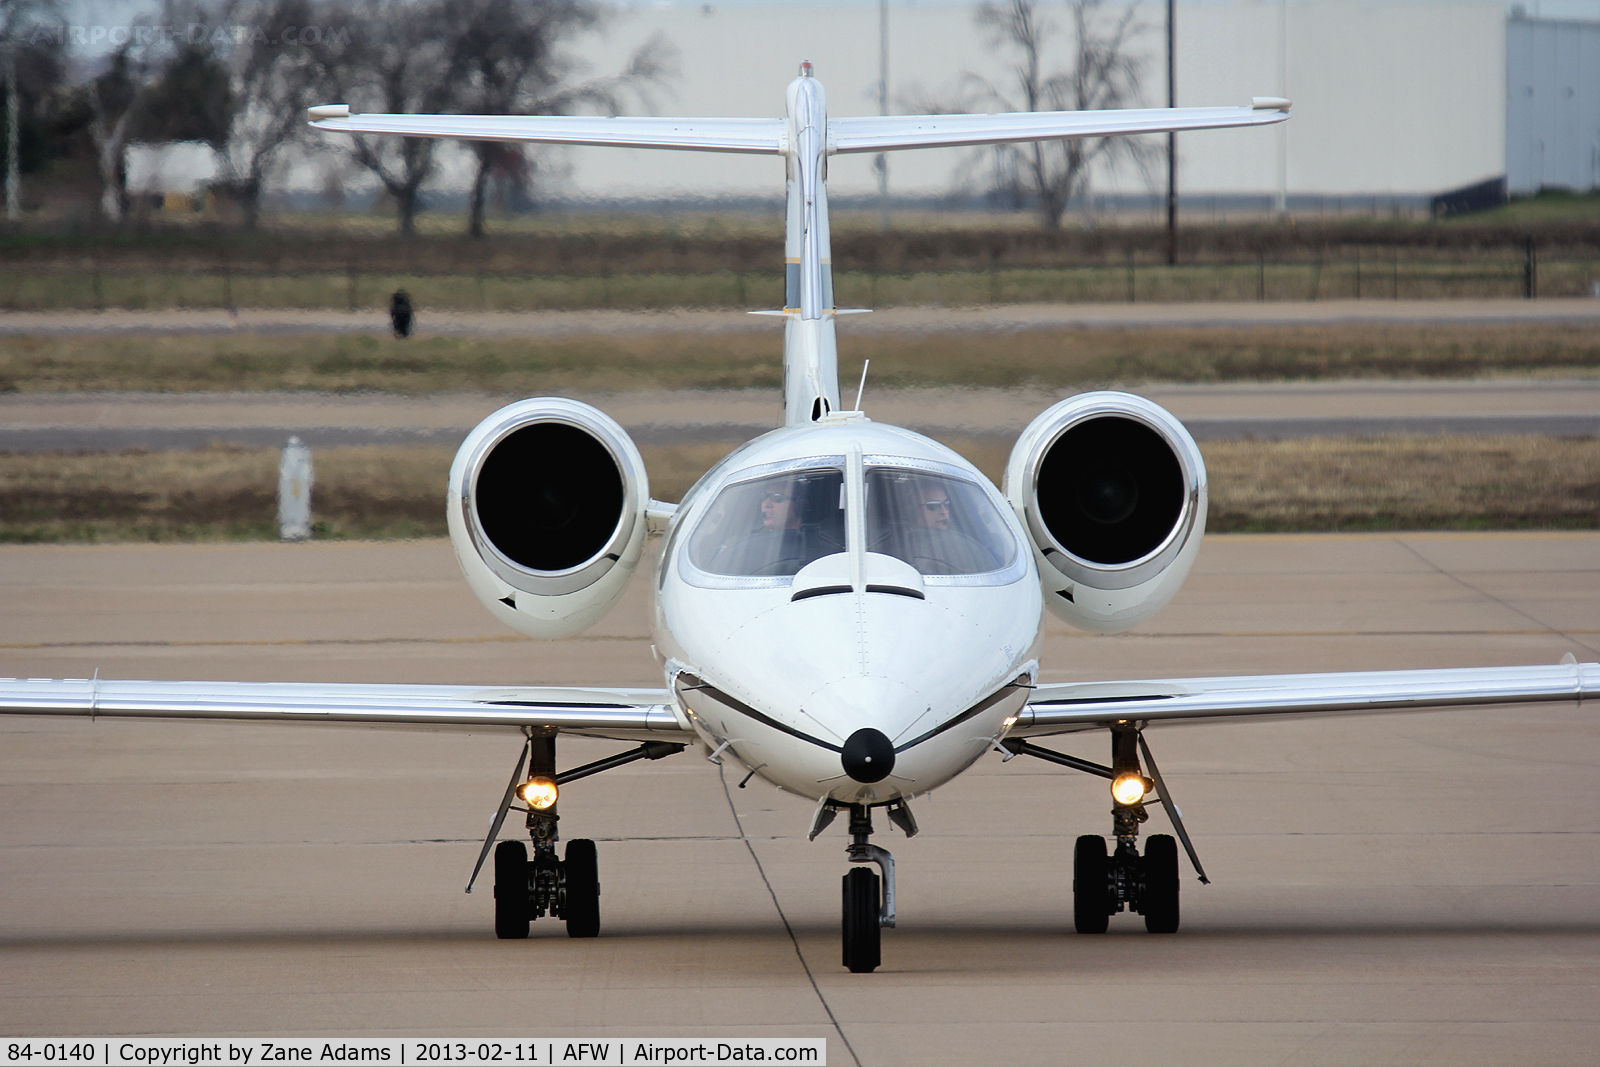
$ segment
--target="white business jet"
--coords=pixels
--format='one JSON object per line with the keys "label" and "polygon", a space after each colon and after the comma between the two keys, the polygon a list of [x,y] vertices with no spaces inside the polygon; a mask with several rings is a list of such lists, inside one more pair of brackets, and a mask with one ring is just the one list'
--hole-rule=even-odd
{"label": "white business jet", "polygon": [[[651,500],[641,454],[618,423],[590,405],[558,398],[527,399],[492,414],[465,439],[450,473],[447,521],[469,586],[495,618],[524,635],[553,639],[577,634],[602,616],[625,590],[650,535],[665,535],[655,574],[655,643],[666,664],[661,690],[26,680],[0,684],[0,709],[9,713],[502,727],[526,738],[472,878],[476,879],[510,809],[524,814],[532,848],[511,839],[494,846],[494,929],[501,938],[527,938],[531,919],[562,918],[571,937],[595,937],[600,927],[595,844],[571,839],[558,857],[556,799],[569,783],[637,759],[657,759],[694,745],[812,803],[811,838],[847,812],[849,869],[843,880],[843,965],[856,972],[879,966],[881,929],[895,924],[894,860],[871,840],[874,810],[913,836],[912,800],[948,782],[988,752],[1036,757],[1111,780],[1114,849],[1099,835],[1078,838],[1074,858],[1074,927],[1102,933],[1116,911],[1138,912],[1152,933],[1179,927],[1179,842],[1164,834],[1137,841],[1149,805],[1161,804],[1202,883],[1205,875],[1144,737],[1149,727],[1186,720],[1403,711],[1455,706],[1570,701],[1600,689],[1600,664],[1061,684],[1038,683],[1044,609],[1087,631],[1120,632],[1146,619],[1173,598],[1204,536],[1208,481],[1199,449],[1179,421],[1154,403],[1131,394],[1093,391],[1043,412],[1017,440],[999,491],[960,455],[921,435],[872,421],[839,401],[825,177],[832,154],[1261,125],[1287,119],[1289,101],[1257,98],[1253,106],[1016,114],[829,118],[823,88],[806,63],[788,89],[785,119],[706,119],[361,115],[340,104],[311,108],[312,125],[330,132],[752,153],[781,157],[787,173],[786,295],[784,317],[784,426],[735,449],[674,505]],[[638,747],[584,766],[558,771],[555,740],[563,733],[636,742]],[[1034,744],[1040,735],[1110,734],[1108,765]]]}

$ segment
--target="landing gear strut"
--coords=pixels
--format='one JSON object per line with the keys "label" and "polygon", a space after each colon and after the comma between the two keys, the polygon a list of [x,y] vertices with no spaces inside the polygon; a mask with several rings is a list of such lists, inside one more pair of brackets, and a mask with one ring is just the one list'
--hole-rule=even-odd
{"label": "landing gear strut", "polygon": [[[1137,724],[1122,721],[1111,727],[1113,755],[1112,766],[1106,767],[1042,748],[1020,739],[1004,741],[1004,747],[1013,754],[1027,754],[1112,780],[1114,849],[1108,856],[1106,839],[1095,834],[1078,837],[1074,852],[1074,929],[1081,934],[1105,933],[1110,915],[1126,910],[1141,914],[1150,933],[1176,933],[1180,920],[1177,840],[1168,834],[1150,835],[1142,857],[1138,848],[1139,826],[1149,819],[1144,800],[1155,790],[1203,884],[1208,881],[1183,825],[1181,814],[1173,803]],[[1141,752],[1152,777],[1145,778],[1140,766]]]}
{"label": "landing gear strut", "polygon": [[593,840],[577,839],[567,842],[564,859],[557,856],[556,786],[640,759],[657,759],[683,750],[681,743],[648,742],[634,750],[558,774],[555,768],[555,731],[531,729],[466,890],[470,890],[524,778],[524,765],[529,787],[541,781],[549,789],[542,808],[528,799],[526,824],[534,853],[530,860],[527,846],[519,841],[506,841],[494,846],[495,933],[500,939],[526,939],[531,921],[547,915],[565,920],[570,938],[596,938],[600,929],[597,853]]}
{"label": "landing gear strut", "polygon": [[[881,929],[895,926],[895,894],[894,861],[888,850],[868,842],[873,830],[870,807],[853,803],[849,806],[851,843],[847,847],[848,860],[854,865],[842,880],[842,962],[852,973],[870,973],[881,964]],[[889,810],[890,819],[911,835],[915,833],[916,825],[907,807],[900,805]],[[875,864],[882,873],[871,870],[866,864]]]}
{"label": "landing gear strut", "polygon": [[[530,861],[527,846],[518,841],[502,841],[495,847],[494,862],[495,932],[499,939],[527,939],[531,921],[547,914],[566,920],[569,937],[587,938],[599,935],[599,885],[594,841],[579,839],[567,843],[565,860],[557,857],[556,845],[559,840],[556,803],[542,809],[528,807],[526,824],[534,853]],[[524,751],[528,761],[528,778],[545,777],[555,782],[555,735],[533,733]],[[519,769],[513,776],[513,787],[521,776]]]}

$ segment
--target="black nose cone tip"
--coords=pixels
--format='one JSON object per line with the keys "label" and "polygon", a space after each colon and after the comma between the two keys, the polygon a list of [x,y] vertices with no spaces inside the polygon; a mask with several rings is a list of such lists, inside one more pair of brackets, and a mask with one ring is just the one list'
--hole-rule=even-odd
{"label": "black nose cone tip", "polygon": [[895,763],[895,751],[889,738],[881,732],[872,728],[863,728],[853,733],[846,741],[841,752],[841,760],[845,773],[852,779],[862,783],[876,783],[887,777],[893,770]]}

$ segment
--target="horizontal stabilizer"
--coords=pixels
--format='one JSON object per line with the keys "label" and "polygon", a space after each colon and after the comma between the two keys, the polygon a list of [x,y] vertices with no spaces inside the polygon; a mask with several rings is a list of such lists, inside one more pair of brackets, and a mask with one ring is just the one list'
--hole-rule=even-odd
{"label": "horizontal stabilizer", "polygon": [[[785,152],[785,122],[779,119],[349,114],[347,105],[319,105],[308,110],[312,127],[331,132],[381,134],[419,137],[766,154]],[[1228,107],[1050,112],[829,118],[827,150],[831,153],[875,152],[902,149],[966,146],[1024,141],[1265,125],[1287,119],[1287,101],[1264,98],[1279,107]]]}
{"label": "horizontal stabilizer", "polygon": [[320,105],[309,110],[312,127],[332,132],[384,134],[434,138],[458,138],[467,140],[546,143],[634,148],[677,149],[741,153],[781,154],[785,124],[779,119],[679,119],[652,117],[513,116],[347,114],[344,105]]}
{"label": "horizontal stabilizer", "polygon": [[1245,107],[1188,108],[964,114],[833,118],[829,121],[830,151],[837,153],[875,152],[902,149],[965,146],[1097,136],[1255,126],[1283,121],[1289,116],[1286,110]]}

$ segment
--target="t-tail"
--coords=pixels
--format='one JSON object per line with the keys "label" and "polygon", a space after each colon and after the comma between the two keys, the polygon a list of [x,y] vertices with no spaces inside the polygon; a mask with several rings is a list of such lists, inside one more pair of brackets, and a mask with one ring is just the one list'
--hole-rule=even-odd
{"label": "t-tail", "polygon": [[787,91],[786,150],[785,330],[784,353],[786,426],[817,419],[840,408],[829,221],[826,196],[826,164],[829,128],[824,87],[813,75],[810,62],[805,62]]}
{"label": "t-tail", "polygon": [[786,168],[785,308],[764,313],[784,316],[785,425],[805,424],[840,408],[829,226],[826,193],[827,160],[830,155],[1263,125],[1287,119],[1290,100],[1258,96],[1249,107],[1223,107],[829,118],[823,86],[806,61],[787,90],[787,116],[783,119],[544,116],[437,116],[352,113],[347,104],[322,105],[309,109],[310,125],[328,131],[477,140],[732,152],[783,156]]}

